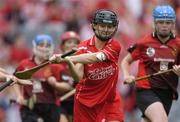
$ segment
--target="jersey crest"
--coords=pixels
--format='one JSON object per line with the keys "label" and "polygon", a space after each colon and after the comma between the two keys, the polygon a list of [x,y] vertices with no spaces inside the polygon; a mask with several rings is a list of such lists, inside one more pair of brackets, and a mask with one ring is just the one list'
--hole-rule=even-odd
{"label": "jersey crest", "polygon": [[154,56],[155,54],[155,49],[151,47],[148,47],[146,51],[146,54],[150,57]]}

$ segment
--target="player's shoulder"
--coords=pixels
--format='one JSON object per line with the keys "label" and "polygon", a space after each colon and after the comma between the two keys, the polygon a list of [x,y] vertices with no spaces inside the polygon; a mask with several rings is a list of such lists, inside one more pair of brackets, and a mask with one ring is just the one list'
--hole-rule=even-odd
{"label": "player's shoulder", "polygon": [[31,58],[25,58],[27,59],[23,59],[22,62],[21,60],[19,64],[30,64],[28,63],[33,62]]}
{"label": "player's shoulder", "polygon": [[112,46],[119,48],[121,48],[120,42],[118,40],[114,39],[113,39],[111,40],[110,40],[109,44]]}
{"label": "player's shoulder", "polygon": [[171,42],[173,42],[177,45],[180,46],[180,37],[177,37],[177,36],[172,39],[175,40]]}
{"label": "player's shoulder", "polygon": [[16,70],[20,71],[23,70],[27,67],[29,67],[32,63],[33,65],[33,63],[32,59],[28,58],[26,59],[22,59],[24,60],[20,61],[16,68]]}
{"label": "player's shoulder", "polygon": [[145,44],[153,41],[155,37],[154,38],[152,34],[147,34],[145,35],[144,35],[137,40],[137,44],[142,45],[140,44]]}
{"label": "player's shoulder", "polygon": [[84,40],[79,43],[79,45],[88,45],[86,44],[90,43],[90,39],[86,39],[88,40]]}
{"label": "player's shoulder", "polygon": [[173,38],[178,42],[180,43],[180,37],[175,36],[177,37]]}
{"label": "player's shoulder", "polygon": [[81,41],[80,44],[78,44],[77,48],[78,46],[78,50],[84,50],[85,48],[85,51],[90,43],[90,39],[86,39],[88,40]]}

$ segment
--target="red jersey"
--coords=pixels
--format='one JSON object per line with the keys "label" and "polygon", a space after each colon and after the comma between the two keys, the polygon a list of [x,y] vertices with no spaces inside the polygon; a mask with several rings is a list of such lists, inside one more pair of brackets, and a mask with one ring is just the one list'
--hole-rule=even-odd
{"label": "red jersey", "polygon": [[118,64],[118,60],[120,52],[120,46],[118,42],[112,39],[107,42],[104,47],[100,50],[98,50],[95,46],[95,41],[94,37],[88,40],[84,41],[82,41],[78,46],[78,52],[75,54],[91,53],[100,52],[98,51],[103,52],[106,56],[106,60],[102,62],[100,62],[89,64],[84,64],[84,74],[83,79],[79,81],[77,86],[76,89],[75,99],[77,99],[83,104],[90,107],[103,102],[107,100],[111,100],[114,96],[116,92],[116,86],[118,79],[118,73],[119,69]]}
{"label": "red jersey", "polygon": [[[155,73],[161,71],[167,70],[172,68],[172,66],[176,64],[180,64],[180,39],[176,38],[172,38],[165,43],[161,43],[158,39],[157,37],[153,37],[152,35],[145,36],[145,37],[132,47],[129,50],[132,55],[133,60],[139,60],[138,77],[141,76],[150,74]],[[167,89],[171,89],[176,92],[176,90],[178,82],[178,77],[174,72],[171,72],[164,74],[149,78],[150,79],[143,80],[136,82],[136,87],[139,88],[156,88]]]}
{"label": "red jersey", "polygon": [[[33,86],[22,86],[23,88],[23,95],[25,99],[29,99],[33,94],[33,90],[35,89],[34,82],[39,83],[35,85],[39,87],[35,87],[39,89],[42,90],[35,93],[37,98],[37,103],[51,103],[55,104],[57,99],[58,99],[58,96],[56,92],[55,88],[54,88],[47,83],[47,78],[51,76],[54,76],[57,80],[58,82],[60,79],[60,72],[63,67],[61,66],[63,65],[55,64],[50,64],[46,66],[34,73],[31,78],[33,83]],[[38,65],[31,59],[26,59],[22,61],[17,68],[16,71],[22,71],[26,69],[32,68],[33,67]]]}

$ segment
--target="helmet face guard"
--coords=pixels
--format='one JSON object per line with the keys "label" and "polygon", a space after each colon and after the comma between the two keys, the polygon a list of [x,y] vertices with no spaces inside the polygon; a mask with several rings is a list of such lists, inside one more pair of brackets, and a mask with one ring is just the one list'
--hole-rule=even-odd
{"label": "helmet face guard", "polygon": [[95,33],[96,37],[103,41],[107,41],[112,38],[117,30],[118,25],[118,21],[117,16],[113,11],[107,10],[101,9],[103,10],[100,10],[96,11],[92,20],[92,24],[96,25],[101,24],[105,24],[113,26],[115,29],[113,30],[115,31],[110,34],[111,35],[103,36],[99,33],[97,29],[96,30],[93,25],[92,28],[93,26],[93,30]]}
{"label": "helmet face guard", "polygon": [[33,46],[33,52],[36,57],[46,60],[50,58],[49,57],[53,54],[54,48],[53,40],[51,36],[47,35],[37,35],[33,41],[32,40]]}

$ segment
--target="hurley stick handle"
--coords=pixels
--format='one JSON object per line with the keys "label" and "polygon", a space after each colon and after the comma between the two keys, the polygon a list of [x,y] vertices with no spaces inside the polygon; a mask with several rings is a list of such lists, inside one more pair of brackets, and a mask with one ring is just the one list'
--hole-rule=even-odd
{"label": "hurley stick handle", "polygon": [[151,77],[157,76],[163,74],[168,73],[174,70],[172,69],[168,69],[170,70],[160,71],[159,72],[147,75],[146,75],[139,77],[136,78],[135,81],[143,80]]}

